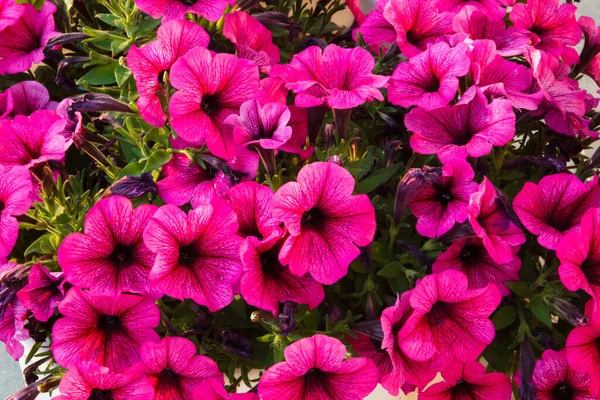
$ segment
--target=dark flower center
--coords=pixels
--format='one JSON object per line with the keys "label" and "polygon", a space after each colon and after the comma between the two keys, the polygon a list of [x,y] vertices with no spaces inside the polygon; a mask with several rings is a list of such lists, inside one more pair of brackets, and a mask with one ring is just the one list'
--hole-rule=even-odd
{"label": "dark flower center", "polygon": [[426,92],[431,93],[433,93],[438,92],[441,86],[440,82],[438,78],[434,76],[423,88]]}
{"label": "dark flower center", "polygon": [[448,206],[448,205],[453,199],[450,189],[448,186],[439,186],[435,189],[437,189],[437,194],[436,198],[437,202],[441,203],[444,207]]}
{"label": "dark flower center", "polygon": [[466,245],[462,250],[459,255],[459,257],[463,264],[467,266],[474,265],[478,263],[483,255],[482,252],[482,248],[479,246],[470,245]]}
{"label": "dark flower center", "polygon": [[179,2],[187,6],[192,6],[197,3],[198,0],[179,0]]}
{"label": "dark flower center", "polygon": [[206,115],[211,116],[215,114],[220,108],[218,95],[214,94],[208,94],[202,96],[201,108]]}
{"label": "dark flower center", "polygon": [[124,245],[120,244],[117,244],[111,253],[110,258],[119,268],[123,268],[129,266],[133,262],[134,258],[134,250],[133,246]]}
{"label": "dark flower center", "polygon": [[113,400],[113,397],[111,391],[109,390],[93,389],[89,397],[88,396],[88,400]]}
{"label": "dark flower center", "polygon": [[327,389],[327,373],[317,368],[311,368],[304,376],[304,390],[305,394],[302,398],[314,397],[307,394],[309,393],[317,393],[322,396],[330,393]]}
{"label": "dark flower center", "polygon": [[306,212],[305,211],[302,217],[302,227],[309,228],[309,229],[313,228],[317,229],[322,227],[324,223],[326,218],[324,213],[318,207],[314,207]]}
{"label": "dark flower center", "polygon": [[108,335],[109,335],[118,331],[122,328],[122,323],[118,316],[104,315],[100,315],[98,321],[97,326]]}
{"label": "dark flower center", "polygon": [[180,247],[179,252],[179,256],[178,260],[179,264],[186,266],[192,266],[197,258],[198,258],[198,254],[196,250],[192,244]]}
{"label": "dark flower center", "polygon": [[459,146],[463,146],[469,143],[473,137],[474,135],[470,130],[469,128],[465,128],[465,130],[454,135],[454,144]]}
{"label": "dark flower center", "polygon": [[180,391],[179,389],[180,383],[178,374],[170,368],[164,368],[158,375],[158,382],[156,388],[157,393],[163,392],[167,392],[174,389],[178,392]]}
{"label": "dark flower center", "polygon": [[440,326],[444,324],[444,323],[450,316],[449,304],[440,301],[436,301],[438,302],[434,303],[428,315],[431,326]]}
{"label": "dark flower center", "polygon": [[600,351],[600,336],[595,339],[595,344],[598,351],[599,353]]}
{"label": "dark flower center", "polygon": [[276,247],[261,254],[260,258],[262,269],[263,274],[270,277],[278,277],[280,274],[283,268],[278,258],[279,249]]}
{"label": "dark flower center", "polygon": [[596,285],[600,285],[600,263],[596,261],[591,259],[590,255],[581,263],[581,269],[587,279],[589,283]]}
{"label": "dark flower center", "polygon": [[473,396],[471,396],[473,389],[472,385],[470,383],[463,380],[459,380],[457,383],[451,390],[453,394],[452,398],[470,398]]}
{"label": "dark flower center", "polygon": [[4,202],[0,200],[0,213],[2,213],[6,207]]}
{"label": "dark flower center", "polygon": [[574,392],[572,388],[566,383],[564,382],[560,382],[553,387],[552,392],[552,399],[557,400],[572,400],[574,397]]}

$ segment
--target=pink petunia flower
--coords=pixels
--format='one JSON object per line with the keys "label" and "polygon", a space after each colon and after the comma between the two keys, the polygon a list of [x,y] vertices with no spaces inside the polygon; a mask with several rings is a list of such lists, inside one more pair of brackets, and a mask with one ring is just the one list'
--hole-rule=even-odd
{"label": "pink petunia flower", "polygon": [[478,0],[474,1],[470,0],[439,0],[437,4],[439,11],[450,11],[456,14],[462,10],[472,10],[477,11],[485,15],[491,20],[495,21],[502,20],[506,13],[506,8],[503,7],[505,2],[504,0]]}
{"label": "pink petunia flower", "polygon": [[59,103],[50,100],[50,96],[45,86],[38,82],[34,81],[24,81],[10,87],[7,91],[11,92],[12,98],[12,115],[21,115],[28,116],[39,110],[50,110],[55,111]]}
{"label": "pink petunia flower", "polygon": [[600,81],[600,26],[596,26],[594,19],[586,16],[579,17],[578,23],[582,29],[584,35],[585,41],[584,47],[581,53],[581,57],[580,64],[584,67],[583,72],[593,78],[598,85]]}
{"label": "pink petunia flower", "polygon": [[527,182],[522,189],[515,197],[513,204],[516,213],[523,224],[532,234],[537,235],[539,244],[551,250],[556,250],[560,241],[565,234],[579,227],[583,216],[588,209],[595,207],[600,207],[600,188],[597,177],[586,183],[581,182],[575,175],[564,173],[542,177],[537,185],[532,182]]}
{"label": "pink petunia flower", "polygon": [[309,272],[317,282],[331,285],[346,275],[349,264],[359,255],[360,251],[357,246],[366,246],[373,240],[375,232],[375,218],[374,209],[367,195],[352,196],[355,180],[347,170],[333,163],[317,162],[302,167],[297,177],[297,182],[286,183],[274,194],[272,215],[276,220],[283,221],[290,235],[283,244],[279,258],[283,265],[288,265],[294,274],[301,276]]}
{"label": "pink petunia flower", "polygon": [[179,59],[171,68],[171,82],[178,91],[172,96],[169,108],[174,130],[185,140],[189,142],[205,141],[207,146],[214,155],[227,159],[232,157],[235,149],[231,130],[225,126],[224,121],[230,115],[238,112],[243,103],[256,97],[259,89],[259,71],[255,63],[249,60],[240,59],[230,54],[217,54],[213,56],[209,50],[200,47],[196,47],[188,52],[185,56]]}
{"label": "pink petunia flower", "polygon": [[262,241],[255,237],[248,237],[242,244],[240,250],[244,273],[241,278],[240,285],[242,297],[248,304],[270,312],[276,317],[279,313],[279,302],[291,301],[301,304],[308,304],[309,309],[314,309],[324,300],[324,292],[321,284],[317,282],[308,274],[301,276],[293,275],[288,267],[282,265],[279,260],[279,251],[285,240],[283,233],[276,232]]}
{"label": "pink petunia flower", "polygon": [[238,57],[254,61],[259,67],[261,72],[268,73],[272,65],[280,62],[280,55],[279,48],[272,41],[272,35],[270,31],[258,21],[249,14],[242,11],[238,11],[231,14],[227,14],[224,18],[223,35],[233,43],[236,49]]}
{"label": "pink petunia flower", "polygon": [[233,299],[232,284],[239,279],[242,269],[239,253],[242,238],[237,235],[238,225],[235,213],[222,199],[215,197],[210,204],[198,206],[187,214],[173,205],[164,205],[156,212],[144,231],[144,243],[157,255],[151,274],[151,280],[153,287],[162,293],[178,299],[190,298],[199,304],[207,306],[210,311],[217,311],[228,305]]}
{"label": "pink petunia flower", "polygon": [[51,272],[44,266],[40,264],[36,264],[32,266],[27,285],[17,293],[18,298],[28,310],[30,310],[38,321],[47,322],[54,314],[55,310],[63,299],[65,295],[64,282],[62,272],[55,273]]}
{"label": "pink petunia flower", "polygon": [[598,300],[600,293],[600,208],[592,208],[587,210],[581,220],[581,223],[578,229],[574,229],[567,233],[558,243],[556,251],[557,256],[561,262],[558,270],[560,277],[566,288],[572,291],[576,291],[582,289]]}
{"label": "pink petunia flower", "polygon": [[447,105],[455,97],[459,84],[458,78],[467,74],[469,70],[470,62],[467,56],[468,46],[461,43],[452,49],[447,43],[441,42],[432,45],[428,45],[427,50],[412,58],[408,62],[400,63],[393,73],[388,90],[388,97],[390,102],[407,108],[414,105],[427,110]]}
{"label": "pink petunia flower", "polygon": [[382,50],[387,51],[386,47],[388,47],[396,41],[396,32],[393,25],[384,17],[384,9],[390,0],[378,0],[374,9],[367,15],[365,20],[360,25],[353,33],[353,34],[356,39],[356,32],[360,32],[365,42],[375,51]]}
{"label": "pink petunia flower", "polygon": [[26,168],[4,166],[0,162],[0,259],[9,255],[17,241],[19,229],[18,222],[15,216],[19,216],[25,214],[31,206],[32,202],[32,198],[31,194],[33,187],[30,174]]}
{"label": "pink petunia flower", "polygon": [[567,338],[565,347],[568,364],[570,370],[589,374],[590,379],[590,394],[595,398],[600,395],[600,350],[598,343],[600,340],[600,309],[593,299],[587,302],[585,306],[585,315],[589,317],[589,322],[587,325],[574,328],[569,334]]}
{"label": "pink petunia flower", "polygon": [[504,57],[516,56],[522,54],[532,40],[532,33],[524,29],[517,28],[513,26],[506,28],[506,24],[503,19],[497,20],[493,20],[484,14],[474,9],[465,8],[455,16],[453,22],[454,31],[468,34],[470,39],[475,40],[488,39],[494,41],[498,54]]}
{"label": "pink petunia flower", "polygon": [[377,384],[377,369],[371,360],[364,358],[352,358],[345,360],[346,348],[338,339],[318,334],[312,337],[302,339],[292,344],[285,349],[284,353],[286,361],[273,365],[262,376],[258,386],[259,397],[263,400],[290,399],[304,399],[310,392],[310,398],[317,400],[361,400],[373,391]]}
{"label": "pink petunia flower", "polygon": [[75,232],[67,236],[60,245],[58,252],[58,261],[65,274],[65,280],[78,287],[87,288],[96,295],[112,295],[126,292],[142,294],[153,293],[149,277],[155,256],[144,244],[142,236],[145,228],[158,207],[152,205],[144,204],[133,209],[131,200],[122,196],[113,196],[97,202],[87,213],[84,224],[84,233]]}
{"label": "pink petunia flower", "polygon": [[24,8],[20,17],[14,24],[6,27],[2,30],[3,37],[12,39],[0,41],[0,75],[9,74],[14,74],[26,71],[34,64],[40,63],[44,58],[43,50],[48,40],[59,33],[55,31],[54,17],[53,15],[57,9],[53,2],[45,1],[40,11],[37,11],[33,5],[29,4],[20,5]]}
{"label": "pink petunia flower", "polygon": [[510,262],[514,259],[516,252],[514,247],[525,243],[526,238],[521,228],[516,225],[511,216],[504,202],[503,196],[494,186],[486,176],[480,185],[478,191],[472,194],[467,211],[469,221],[475,232],[476,236],[482,239],[484,245],[492,259],[498,263],[506,263]]}
{"label": "pink petunia flower", "polygon": [[383,100],[383,96],[379,89],[386,84],[388,77],[371,74],[375,66],[373,57],[368,51],[359,47],[350,49],[342,48],[336,45],[328,45],[323,52],[319,46],[312,46],[300,53],[293,56],[291,63],[286,65],[276,65],[271,68],[270,76],[284,81],[286,87],[296,93],[295,104],[300,107],[314,107],[324,103],[332,109],[351,109],[374,99]]}
{"label": "pink petunia flower", "polygon": [[50,160],[63,161],[68,144],[62,133],[67,122],[52,111],[44,110],[38,110],[28,117],[18,115],[13,120],[0,123],[0,163],[4,164],[25,166],[29,168]]}
{"label": "pink petunia flower", "polygon": [[454,14],[449,12],[439,12],[435,1],[408,0],[394,0],[388,2],[384,9],[383,15],[388,22],[393,26],[396,31],[396,42],[404,55],[409,58],[413,57],[425,50],[428,43],[434,43],[441,37],[447,34],[453,34],[452,21]]}
{"label": "pink petunia flower", "polygon": [[142,118],[150,124],[159,127],[164,125],[167,118],[164,112],[160,97],[165,95],[161,86],[164,75],[180,57],[184,56],[191,49],[197,47],[207,47],[210,41],[210,37],[200,25],[187,20],[169,21],[159,26],[157,34],[157,40],[151,42],[140,49],[134,44],[129,50],[127,57],[127,63],[135,79],[140,96],[137,103]]}
{"label": "pink petunia flower", "polygon": [[0,293],[2,293],[2,298],[0,304],[0,341],[5,343],[6,352],[16,361],[20,359],[24,353],[23,341],[29,339],[29,332],[24,326],[28,315],[28,311],[15,294],[21,285],[13,283],[11,279],[4,279],[8,274],[19,273],[26,268],[15,263],[6,263],[5,260],[0,260]]}
{"label": "pink petunia flower", "polygon": [[163,17],[164,22],[172,19],[183,20],[188,12],[199,15],[204,18],[212,22],[218,21],[221,17],[226,7],[235,4],[235,0],[188,0],[184,1],[180,0],[135,0],[136,4],[139,9],[147,13],[154,18],[158,18]]}
{"label": "pink petunia flower", "polygon": [[512,282],[519,281],[519,271],[521,267],[521,260],[517,257],[518,247],[512,247],[513,255],[513,259],[505,263],[497,263],[490,255],[483,243],[482,239],[475,237],[470,238],[455,240],[446,251],[438,255],[432,267],[433,273],[439,273],[446,270],[456,270],[462,272],[468,277],[469,285],[469,289],[476,289],[485,287],[490,283],[496,284],[503,296],[508,296],[512,292],[503,282]]}
{"label": "pink petunia flower", "polygon": [[222,380],[214,379],[206,379],[201,382],[194,392],[193,400],[259,400],[257,393],[228,393],[225,389]]}
{"label": "pink petunia flower", "polygon": [[435,383],[419,394],[419,399],[430,400],[507,400],[511,398],[512,394],[512,384],[510,378],[502,373],[496,372],[486,373],[485,367],[477,361],[471,361],[463,363],[459,362],[454,362],[446,369],[441,374],[444,381]]}
{"label": "pink petunia flower", "polygon": [[160,322],[159,310],[152,298],[128,294],[109,296],[97,296],[77,288],[71,288],[64,299],[59,305],[59,311],[64,316],[53,325],[52,336],[53,340],[51,350],[57,363],[66,368],[72,368],[82,361],[91,361],[107,367],[116,372],[122,371],[131,365],[141,360],[140,348],[142,344],[148,341],[158,341],[160,336],[153,330]]}
{"label": "pink petunia flower", "polygon": [[515,132],[515,122],[516,118],[510,102],[501,99],[493,100],[490,105],[483,94],[478,89],[473,98],[466,104],[460,103],[456,105],[443,107],[428,111],[420,108],[413,109],[405,118],[405,125],[413,134],[410,139],[410,145],[413,150],[422,154],[436,154],[442,163],[446,163],[454,158],[481,157],[489,154],[494,146],[504,146],[513,139]]}
{"label": "pink petunia flower", "polygon": [[598,398],[589,392],[590,378],[589,374],[575,371],[568,364],[565,349],[560,351],[545,350],[542,355],[541,359],[537,360],[531,381],[534,388],[537,400],[558,400],[562,399],[581,400],[594,400]]}
{"label": "pink petunia flower", "polygon": [[20,4],[17,4],[16,0],[0,0],[0,32],[6,28],[16,24],[26,10],[27,9]]}
{"label": "pink petunia flower", "polygon": [[488,318],[500,303],[501,295],[496,285],[489,285],[480,289],[468,289],[468,278],[462,272],[448,270],[437,274],[429,275],[420,280],[413,290],[409,300],[413,312],[399,331],[398,338],[400,347],[406,356],[416,361],[426,361],[435,357],[443,364],[453,360],[466,361],[474,360],[493,340],[495,335],[494,326]]}
{"label": "pink petunia flower", "polygon": [[196,345],[187,339],[178,337],[164,337],[161,342],[146,342],[142,347],[141,354],[145,372],[155,389],[155,395],[154,400],[191,400],[194,389],[207,379],[219,379],[223,385],[223,375],[214,361],[206,356],[196,355]]}
{"label": "pink petunia flower", "polygon": [[61,395],[56,398],[60,400],[102,400],[106,399],[119,400],[146,400],[154,398],[154,390],[149,380],[140,370],[137,366],[132,367],[124,371],[121,374],[112,372],[109,368],[104,367],[92,362],[82,361],[68,370],[60,382],[59,387]]}
{"label": "pink petunia flower", "polygon": [[273,192],[268,186],[259,184],[253,181],[248,182],[243,182],[230,188],[225,195],[225,197],[236,214],[239,227],[238,234],[242,237],[254,236],[260,240],[267,238],[273,233],[277,231],[281,231],[280,223],[272,217],[271,213],[272,207]]}
{"label": "pink petunia flower", "polygon": [[13,101],[12,97],[12,93],[8,90],[7,90],[0,94],[0,121],[12,119]]}
{"label": "pink petunia flower", "polygon": [[528,0],[528,3],[517,3],[510,13],[510,19],[514,24],[515,27],[527,30],[534,34],[535,39],[534,44],[536,48],[546,51],[557,57],[561,55],[566,47],[578,44],[581,39],[581,30],[575,18],[577,7],[572,4],[560,4],[560,0]]}
{"label": "pink petunia flower", "polygon": [[410,202],[411,211],[418,219],[416,228],[420,235],[432,238],[437,238],[447,232],[457,223],[465,222],[467,218],[467,208],[471,194],[477,191],[479,185],[473,181],[475,175],[469,163],[463,160],[456,159],[443,166],[441,178],[437,182],[424,184]]}

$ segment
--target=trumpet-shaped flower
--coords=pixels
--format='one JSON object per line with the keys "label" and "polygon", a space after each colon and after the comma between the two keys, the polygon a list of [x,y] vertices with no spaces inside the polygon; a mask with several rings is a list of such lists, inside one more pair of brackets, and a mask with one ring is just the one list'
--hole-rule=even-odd
{"label": "trumpet-shaped flower", "polygon": [[[585,315],[589,317],[589,322],[587,325],[574,328],[568,335],[565,346],[568,366],[571,371],[576,371],[585,374],[587,373],[590,379],[590,393],[593,399],[600,395],[600,349],[598,345],[600,341],[600,309],[593,299],[586,303],[585,308]],[[585,387],[585,380],[581,385]]]}
{"label": "trumpet-shaped flower", "polygon": [[31,194],[33,187],[30,175],[27,169],[23,167],[11,167],[3,166],[0,162],[0,260],[10,254],[17,240],[19,229],[18,222],[15,216],[19,216],[26,213],[29,209],[32,203],[32,198]]}
{"label": "trumpet-shaped flower", "polygon": [[191,13],[196,14],[210,21],[215,22],[221,18],[226,6],[235,4],[235,0],[143,0],[136,0],[136,4],[140,10],[144,11],[154,18],[162,18],[166,21],[174,19],[177,20],[184,20],[187,13]]}
{"label": "trumpet-shaped flower", "polygon": [[239,227],[238,234],[243,237],[253,236],[261,240],[269,237],[273,232],[281,230],[279,222],[274,219],[271,214],[272,206],[273,192],[268,186],[259,184],[251,181],[252,182],[243,182],[230,188],[226,193],[225,197],[236,214]]}
{"label": "trumpet-shaped flower", "polygon": [[535,390],[535,394],[538,400],[560,400],[564,399],[579,400],[595,400],[596,396],[589,392],[590,380],[589,374],[575,371],[568,363],[566,355],[566,350],[559,351],[547,350],[543,352],[541,359],[536,361],[535,369],[534,369],[531,382]]}
{"label": "trumpet-shaped flower", "polygon": [[38,321],[46,322],[52,317],[59,303],[63,300],[65,293],[63,276],[63,272],[55,273],[51,272],[44,266],[40,264],[36,264],[32,266],[28,279],[27,285],[17,293],[18,298],[28,310],[30,310]]}

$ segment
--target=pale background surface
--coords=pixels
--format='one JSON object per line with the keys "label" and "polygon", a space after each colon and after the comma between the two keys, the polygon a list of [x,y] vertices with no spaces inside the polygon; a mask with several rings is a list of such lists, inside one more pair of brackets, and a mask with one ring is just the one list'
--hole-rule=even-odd
{"label": "pale background surface", "polygon": [[[2,399],[23,387],[24,385],[23,380],[18,363],[12,360],[12,358],[5,353],[4,348],[0,343],[0,399]],[[600,21],[600,2],[597,0],[583,0],[578,4],[579,10],[578,16],[584,15],[593,17],[597,22]],[[370,400],[380,400],[397,399],[397,397],[390,396],[385,390],[379,389],[367,398]],[[583,85],[589,92],[595,94],[598,90],[593,81],[584,78]],[[347,13],[344,20],[338,23],[348,25],[352,20],[351,14]],[[365,0],[364,11],[368,10],[368,3],[373,0]],[[412,400],[416,398],[411,396],[410,399]]]}

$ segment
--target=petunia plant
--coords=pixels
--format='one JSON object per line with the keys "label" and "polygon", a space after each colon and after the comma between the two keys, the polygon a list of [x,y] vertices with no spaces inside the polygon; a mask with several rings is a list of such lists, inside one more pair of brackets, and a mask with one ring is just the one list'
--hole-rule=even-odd
{"label": "petunia plant", "polygon": [[33,399],[42,394],[64,400],[339,400],[381,399],[415,392],[420,400],[600,400],[600,117],[597,110],[600,79],[600,28],[590,16],[576,17],[577,5],[561,0],[267,0],[0,0],[0,338],[10,356],[24,365],[25,387],[8,399]]}

